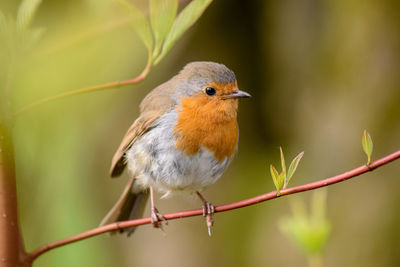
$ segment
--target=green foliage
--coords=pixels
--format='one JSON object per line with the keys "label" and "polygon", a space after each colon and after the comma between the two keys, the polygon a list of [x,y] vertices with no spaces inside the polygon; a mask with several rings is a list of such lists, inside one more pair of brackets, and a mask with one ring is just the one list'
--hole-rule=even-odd
{"label": "green foliage", "polygon": [[304,154],[304,152],[299,153],[293,160],[292,160],[287,173],[285,160],[282,148],[280,146],[280,155],[281,161],[282,171],[280,174],[272,164],[270,166],[270,173],[277,191],[277,195],[279,196],[280,194],[280,190],[285,189],[288,185],[290,181],[290,180],[294,174],[300,161]]}
{"label": "green foliage", "polygon": [[327,195],[327,190],[318,190],[313,193],[311,204],[311,210],[310,214],[307,213],[304,201],[298,200],[292,203],[292,216],[282,219],[279,223],[279,228],[282,232],[285,235],[298,247],[304,252],[307,257],[312,258],[316,255],[321,255],[331,232],[331,225],[326,217]]}
{"label": "green foliage", "polygon": [[40,4],[41,4],[42,0],[23,0],[20,4],[18,9],[16,21],[18,30],[27,30],[30,25],[35,15],[36,11]]}
{"label": "green foliage", "polygon": [[286,165],[284,156],[283,151],[281,146],[280,148],[280,154],[281,160],[282,172],[285,172],[286,174]]}
{"label": "green foliage", "polygon": [[364,151],[367,156],[368,160],[367,163],[368,165],[371,161],[371,157],[373,150],[373,144],[372,139],[368,131],[366,130],[365,129],[362,138],[362,146]]}
{"label": "green foliage", "polygon": [[153,64],[158,64],[161,60],[173,46],[186,30],[192,26],[199,18],[212,1],[213,0],[193,0],[176,16],[178,5],[178,0],[153,0],[149,1],[150,11],[150,16],[151,28],[149,22],[142,12],[131,3],[126,0],[117,0],[131,15],[133,19],[134,28],[146,46],[152,59]]}
{"label": "green foliage", "polygon": [[3,62],[8,60],[8,67],[10,68],[17,64],[19,59],[24,58],[24,52],[26,52],[33,48],[43,35],[45,31],[43,28],[34,28],[30,26],[34,18],[36,11],[41,3],[41,0],[24,0],[19,4],[17,15],[15,20],[6,17],[0,9],[0,57],[3,58]]}
{"label": "green foliage", "polygon": [[300,161],[304,154],[304,152],[301,152],[293,159],[289,167],[288,173],[287,176],[287,180],[285,182],[286,185],[288,185],[298,166]]}
{"label": "green foliage", "polygon": [[[161,59],[179,38],[200,16],[212,0],[202,1],[194,0],[184,8],[174,22],[178,6],[178,0],[153,0],[149,1],[150,9],[150,21],[140,10],[127,0],[116,0],[130,16],[133,27],[145,45],[148,51],[148,60],[146,66],[138,77],[125,82],[124,85],[137,83],[145,78],[149,72],[151,65],[158,63]],[[44,103],[69,96],[113,88],[120,86],[120,81],[100,85],[82,88],[53,96],[47,97],[27,105],[16,112],[18,114]],[[40,3],[40,0],[30,1],[26,1],[22,2],[18,16],[18,28],[25,30],[29,26],[35,11]],[[43,30],[39,29],[35,29],[24,35],[24,39],[21,43],[30,46],[35,43],[43,35]],[[9,47],[14,47],[14,45],[9,45]]]}
{"label": "green foliage", "polygon": [[[317,18],[311,15],[316,6],[294,1],[283,7],[281,1],[216,1],[209,6],[210,18],[216,26],[210,35],[209,23],[199,23],[196,29],[196,39],[208,42],[202,49],[202,54],[217,55],[214,59],[233,68],[242,87],[251,74],[253,94],[268,98],[241,104],[242,111],[249,108],[249,112],[242,113],[239,156],[227,170],[221,180],[206,192],[207,199],[215,204],[246,198],[257,194],[258,189],[266,185],[259,175],[268,169],[264,159],[272,155],[263,148],[273,146],[273,138],[259,139],[260,132],[251,131],[252,126],[268,122],[267,128],[276,134],[282,131],[288,144],[301,143],[316,155],[325,155],[340,147],[342,158],[338,161],[321,158],[307,168],[303,161],[300,171],[324,178],[326,174],[341,172],[335,164],[354,166],[360,158],[351,151],[351,146],[344,146],[348,133],[356,131],[366,121],[379,121],[380,129],[371,132],[383,147],[395,149],[399,146],[400,134],[398,126],[400,110],[399,84],[398,12],[384,12],[398,10],[398,1],[326,1]],[[111,90],[57,101],[22,114],[17,119],[14,135],[17,161],[19,211],[26,248],[30,251],[42,245],[95,227],[120,194],[127,175],[114,181],[107,177],[108,164],[122,134],[137,115],[139,100],[154,86],[162,82],[186,62],[178,56],[181,52],[175,46],[163,60],[174,60],[175,65],[154,72],[141,90]],[[124,26],[127,18],[110,8],[110,1],[42,1],[29,28],[36,27],[37,22],[49,29],[23,60],[26,65],[15,72],[10,88],[11,99],[7,99],[16,109],[39,98],[84,86],[128,78],[142,67],[142,59],[147,50],[131,26],[131,31]],[[166,237],[150,227],[139,227],[133,238],[100,236],[54,250],[35,261],[34,267],[99,266],[140,266],[165,264],[165,260],[158,257],[148,258],[160,251],[167,253],[182,249],[182,244],[192,244],[184,247],[185,257],[170,257],[169,265],[192,266],[194,260],[202,260],[202,265],[235,266],[306,266],[296,253],[291,256],[292,242],[281,248],[279,238],[286,239],[279,230],[263,227],[275,217],[293,216],[290,207],[285,212],[286,198],[255,207],[217,215],[212,239],[198,226],[204,224],[201,218],[172,222]],[[329,254],[327,266],[366,266],[395,265],[398,261],[398,222],[396,201],[400,180],[396,178],[385,187],[378,172],[373,171],[362,182],[364,190],[353,190],[346,184],[331,187],[340,196],[329,202],[329,218],[336,236],[328,240],[325,249]],[[162,212],[199,208],[201,203],[180,198],[158,201]],[[230,37],[238,41],[229,43],[229,49],[220,54],[227,40],[225,24],[235,26],[242,24],[257,26],[250,31],[247,27],[238,27]],[[185,49],[186,58],[198,58],[199,43],[190,42]],[[384,170],[387,177],[398,177],[399,169],[395,162]],[[22,0],[0,0],[1,5],[13,11]],[[366,197],[371,188],[386,190],[376,199]],[[0,58],[1,90],[6,76],[2,69],[9,66]],[[4,8],[4,21],[10,22],[17,14],[8,14]],[[298,154],[295,150],[286,161],[288,178],[290,160]],[[263,75],[265,66],[270,66],[268,80]],[[250,50],[257,60],[247,62]],[[261,116],[245,116],[255,109]],[[353,235],[363,233],[362,244]],[[294,181],[288,187],[299,183],[299,172]],[[343,133],[332,139],[332,131]],[[279,167],[277,148],[276,161],[270,162]],[[356,211],[350,221],[346,214]],[[222,192],[225,187],[229,185],[229,194]],[[312,191],[298,196],[312,196]],[[241,7],[253,12],[240,12]],[[297,194],[287,198],[294,201]],[[361,161],[365,155],[361,147]],[[307,209],[310,202],[304,199]],[[221,257],[220,247],[225,250]],[[377,179],[381,185],[376,188]]]}
{"label": "green foliage", "polygon": [[270,172],[275,186],[277,190],[277,195],[279,196],[280,194],[280,190],[283,182],[284,181],[280,179],[280,175],[273,165],[271,163],[270,168]]}
{"label": "green foliage", "polygon": [[153,49],[154,44],[152,34],[151,28],[148,20],[141,11],[132,4],[126,0],[117,0],[121,5],[128,13],[131,17],[132,21],[132,25],[135,30],[145,45],[149,52],[149,57]]}
{"label": "green foliage", "polygon": [[159,54],[161,50],[163,42],[169,31],[173,23],[176,16],[178,5],[178,0],[150,0],[150,15],[152,28],[154,33],[155,45],[153,55],[156,58]]}
{"label": "green foliage", "polygon": [[166,54],[172,47],[178,39],[182,36],[184,32],[194,24],[213,0],[194,0],[183,9],[175,20],[170,31],[167,36],[163,46],[161,54],[157,58],[154,63],[157,64]]}

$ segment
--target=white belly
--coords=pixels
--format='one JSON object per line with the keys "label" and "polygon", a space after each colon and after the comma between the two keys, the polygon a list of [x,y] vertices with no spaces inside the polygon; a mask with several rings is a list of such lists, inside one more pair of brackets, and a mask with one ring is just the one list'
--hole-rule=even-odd
{"label": "white belly", "polygon": [[155,123],[153,128],[138,138],[127,152],[126,156],[128,168],[136,178],[138,183],[144,188],[153,187],[166,195],[178,191],[200,191],[209,186],[217,181],[230,163],[231,159],[227,157],[222,162],[218,162],[212,153],[202,146],[198,153],[192,156],[188,156],[183,152],[176,149],[176,141],[174,137],[173,129],[176,123],[177,115],[175,111],[171,111],[158,119]]}

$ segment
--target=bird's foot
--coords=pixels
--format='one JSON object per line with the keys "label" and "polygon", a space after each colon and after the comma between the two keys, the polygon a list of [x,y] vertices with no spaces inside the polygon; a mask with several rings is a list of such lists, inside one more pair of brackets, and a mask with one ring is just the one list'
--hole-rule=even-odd
{"label": "bird's foot", "polygon": [[166,226],[168,223],[167,219],[160,213],[156,207],[153,207],[151,211],[151,222],[154,228],[158,228],[164,231],[163,226],[163,224],[164,222]]}
{"label": "bird's foot", "polygon": [[213,217],[212,217],[215,212],[215,208],[213,204],[207,201],[204,201],[203,204],[202,208],[203,210],[203,216],[206,217],[206,222],[208,230],[209,237],[210,235],[211,237],[211,227],[213,226],[214,222]]}

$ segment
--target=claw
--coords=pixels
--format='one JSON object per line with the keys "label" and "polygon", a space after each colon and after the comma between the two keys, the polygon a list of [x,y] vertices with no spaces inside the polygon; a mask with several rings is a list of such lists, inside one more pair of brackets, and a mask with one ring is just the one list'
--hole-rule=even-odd
{"label": "claw", "polygon": [[162,230],[165,234],[165,232],[163,228],[163,223],[164,221],[165,225],[168,225],[168,221],[167,220],[158,210],[155,206],[154,203],[154,192],[152,187],[150,187],[151,208],[151,222],[154,228],[158,228]]}
{"label": "claw", "polygon": [[206,217],[206,222],[208,230],[208,233],[210,237],[211,235],[211,227],[213,226],[214,222],[212,215],[215,213],[215,208],[212,203],[205,201],[203,204],[202,209],[203,207],[203,216]]}
{"label": "claw", "polygon": [[206,218],[206,222],[208,229],[208,233],[210,237],[211,235],[211,227],[213,226],[214,222],[212,216],[215,212],[215,208],[213,204],[209,202],[197,191],[196,192],[197,195],[203,203],[202,208],[204,218],[205,216]]}
{"label": "claw", "polygon": [[164,225],[168,225],[168,222],[166,218],[159,212],[157,208],[153,207],[151,211],[151,222],[154,228],[159,228],[164,232],[163,226],[163,222],[166,224]]}

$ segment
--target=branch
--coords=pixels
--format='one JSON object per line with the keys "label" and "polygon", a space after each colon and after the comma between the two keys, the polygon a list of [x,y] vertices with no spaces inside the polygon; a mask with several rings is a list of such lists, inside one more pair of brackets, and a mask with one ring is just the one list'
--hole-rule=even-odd
{"label": "branch", "polygon": [[15,115],[17,116],[37,106],[45,103],[51,101],[70,96],[87,93],[91,92],[100,91],[112,88],[116,88],[128,85],[130,85],[142,82],[149,72],[151,66],[152,60],[151,52],[149,53],[147,62],[145,67],[143,71],[136,77],[128,80],[111,82],[105,84],[88,87],[78,89],[59,94],[54,96],[50,96],[37,101],[27,105],[18,110]]}
{"label": "branch", "polygon": [[1,266],[30,266],[30,264],[20,264],[25,256],[25,252],[19,227],[17,207],[17,195],[16,184],[15,165],[13,151],[13,147],[11,138],[11,134],[7,126],[6,126],[0,122],[0,210],[1,214],[0,225],[0,252]]}
{"label": "branch", "polygon": [[[312,190],[341,182],[368,172],[387,164],[399,158],[400,158],[400,150],[397,151],[371,163],[368,165],[364,165],[339,175],[325,179],[310,183],[281,190],[280,192],[280,196],[277,196],[277,190],[248,199],[228,204],[217,206],[214,208],[216,213],[240,208],[252,205],[287,195]],[[39,248],[28,254],[27,261],[31,262],[44,253],[53,249],[94,236],[104,233],[131,227],[143,225],[151,223],[151,217],[114,223],[96,228],[64,239],[47,244]],[[202,209],[198,209],[192,210],[164,214],[164,217],[169,220],[202,215],[203,213]]]}
{"label": "branch", "polygon": [[14,151],[12,136],[12,126],[11,105],[9,99],[9,93],[12,87],[15,68],[14,61],[8,65],[6,77],[4,85],[0,81],[0,217],[0,266],[30,266],[30,263],[25,261],[26,254],[19,226],[17,203],[17,198],[16,177]]}

